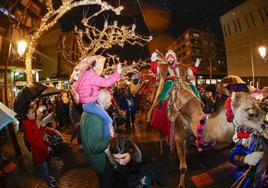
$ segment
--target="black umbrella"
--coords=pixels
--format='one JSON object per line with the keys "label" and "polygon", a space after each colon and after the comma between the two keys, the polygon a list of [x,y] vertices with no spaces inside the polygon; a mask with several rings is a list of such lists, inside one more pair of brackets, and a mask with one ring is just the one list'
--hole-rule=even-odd
{"label": "black umbrella", "polygon": [[20,115],[22,116],[25,115],[26,111],[27,108],[32,101],[41,95],[42,92],[47,88],[45,85],[35,82],[31,83],[30,83],[23,87],[23,89],[19,92],[14,101],[14,111]]}
{"label": "black umbrella", "polygon": [[54,95],[61,93],[61,90],[59,90],[54,87],[48,87],[48,88],[44,90],[41,94],[41,97],[49,96]]}

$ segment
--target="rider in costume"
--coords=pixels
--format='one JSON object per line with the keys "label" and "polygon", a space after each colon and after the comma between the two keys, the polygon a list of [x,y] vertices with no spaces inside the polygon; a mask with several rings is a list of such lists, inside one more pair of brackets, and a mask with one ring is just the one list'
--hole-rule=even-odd
{"label": "rider in costume", "polygon": [[237,165],[237,169],[235,175],[235,181],[236,186],[243,188],[247,188],[256,187],[260,186],[260,179],[258,178],[258,174],[260,166],[260,162],[263,157],[263,146],[264,142],[268,137],[268,135],[264,134],[261,130],[258,130],[244,126],[240,126],[237,131],[233,138],[233,139],[236,144],[234,148],[233,148],[229,157],[231,163]]}
{"label": "rider in costume", "polygon": [[[163,55],[157,50],[151,55],[151,71],[155,74],[161,75],[161,76],[158,89],[153,103],[148,113],[147,121],[150,121],[151,114],[153,109],[157,105],[161,106],[162,102],[167,99],[170,90],[174,84],[174,80],[178,78],[181,78],[180,71],[178,67],[178,65],[180,65],[177,60],[176,53],[172,50],[168,50],[166,54],[164,59]],[[194,65],[190,67],[187,67],[187,74],[188,78],[193,78],[196,73],[200,63],[200,59],[196,59],[196,61]],[[191,88],[198,98],[200,98],[200,96],[196,86],[191,83],[188,83],[188,86]],[[165,67],[162,68],[162,72],[161,73],[159,67],[162,66],[166,66],[167,64],[167,70],[165,73]]]}

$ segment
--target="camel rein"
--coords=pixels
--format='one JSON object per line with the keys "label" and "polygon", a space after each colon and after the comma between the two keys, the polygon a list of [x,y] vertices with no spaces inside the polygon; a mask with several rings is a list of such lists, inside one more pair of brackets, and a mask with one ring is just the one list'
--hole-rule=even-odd
{"label": "camel rein", "polygon": [[[196,146],[198,151],[200,152],[207,149],[211,146],[215,145],[215,142],[204,142],[203,139],[204,127],[206,122],[209,117],[209,116],[207,113],[200,121],[199,125],[197,127],[197,133]],[[234,132],[238,131],[237,130],[238,125],[234,118],[234,115],[231,108],[231,99],[232,98],[228,97],[225,103],[225,108],[226,112],[225,112],[227,119],[228,122],[232,123],[232,124],[234,128]]]}

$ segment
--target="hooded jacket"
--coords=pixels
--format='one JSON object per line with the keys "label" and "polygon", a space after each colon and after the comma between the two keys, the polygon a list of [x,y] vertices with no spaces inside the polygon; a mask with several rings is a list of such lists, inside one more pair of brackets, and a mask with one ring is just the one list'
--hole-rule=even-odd
{"label": "hooded jacket", "polygon": [[93,102],[97,101],[99,93],[99,90],[101,87],[106,88],[112,86],[116,81],[120,79],[120,75],[116,70],[113,74],[106,78],[104,78],[96,74],[94,71],[90,70],[84,73],[79,81],[78,80],[77,87],[77,91],[79,95],[79,102],[82,103],[86,103]]}

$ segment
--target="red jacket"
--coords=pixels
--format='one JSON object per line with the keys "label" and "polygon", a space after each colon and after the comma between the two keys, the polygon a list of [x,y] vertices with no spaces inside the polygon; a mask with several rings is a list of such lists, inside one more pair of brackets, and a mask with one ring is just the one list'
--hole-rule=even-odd
{"label": "red jacket", "polygon": [[32,155],[34,159],[37,163],[42,163],[46,161],[48,157],[48,146],[45,142],[44,139],[45,129],[44,127],[40,128],[39,129],[34,118],[34,120],[25,119],[23,122],[23,126],[25,135],[28,142],[31,146],[31,149]]}
{"label": "red jacket", "polygon": [[150,67],[151,71],[155,74],[157,74],[157,61],[151,61]]}

